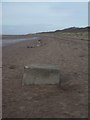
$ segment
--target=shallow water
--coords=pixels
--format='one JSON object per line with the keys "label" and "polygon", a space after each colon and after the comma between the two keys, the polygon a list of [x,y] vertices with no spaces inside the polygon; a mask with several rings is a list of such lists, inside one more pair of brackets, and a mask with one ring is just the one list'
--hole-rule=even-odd
{"label": "shallow water", "polygon": [[24,38],[20,39],[22,38],[18,39],[9,39],[7,40],[8,39],[2,40],[0,40],[0,46],[6,46],[14,44],[20,42],[28,40],[39,40],[41,38],[37,37],[33,37],[31,38],[27,39],[25,38]]}

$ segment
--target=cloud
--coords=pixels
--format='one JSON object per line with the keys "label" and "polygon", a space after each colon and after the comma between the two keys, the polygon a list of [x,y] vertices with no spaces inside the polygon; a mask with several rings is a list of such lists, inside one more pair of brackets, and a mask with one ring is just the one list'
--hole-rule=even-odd
{"label": "cloud", "polygon": [[0,25],[2,25],[2,6],[0,2]]}
{"label": "cloud", "polygon": [[64,28],[70,26],[82,26],[87,24],[87,4],[85,3],[62,3],[58,2],[53,3],[47,2],[43,3],[41,2],[33,3],[35,2],[30,3],[30,2],[21,3],[16,2],[16,3],[11,2],[9,3],[3,3],[3,25],[4,31],[8,32],[14,32],[16,33],[18,28],[18,33],[22,33],[25,31],[25,33],[31,31],[33,31],[32,32],[36,30],[36,32],[40,31],[40,30],[44,31],[57,29]]}
{"label": "cloud", "polygon": [[0,0],[3,2],[88,2],[88,0]]}

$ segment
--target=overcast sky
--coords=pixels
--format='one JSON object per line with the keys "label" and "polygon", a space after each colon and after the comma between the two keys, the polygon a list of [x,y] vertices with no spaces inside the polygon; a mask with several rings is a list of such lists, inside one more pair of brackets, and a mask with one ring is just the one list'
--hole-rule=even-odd
{"label": "overcast sky", "polygon": [[3,34],[24,34],[40,32],[45,31],[50,31],[59,29],[63,29],[69,27],[84,27],[88,25],[88,3],[83,2],[79,3],[81,2],[70,3],[72,2],[53,2],[55,3],[49,2],[44,3],[39,2],[35,3],[37,2],[32,3],[28,2],[11,2],[5,3],[4,1],[2,8],[2,16],[3,14],[2,20],[3,30]]}

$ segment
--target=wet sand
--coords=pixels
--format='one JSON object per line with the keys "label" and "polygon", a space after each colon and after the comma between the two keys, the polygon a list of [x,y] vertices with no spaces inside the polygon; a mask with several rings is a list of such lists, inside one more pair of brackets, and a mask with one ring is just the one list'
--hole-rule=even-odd
{"label": "wet sand", "polygon": [[[3,102],[2,106],[3,108],[3,118],[87,118],[88,116],[88,41],[80,38],[80,35],[78,38],[74,36],[67,37],[67,33],[66,35],[56,36],[47,35],[43,34],[44,35],[37,35],[40,37],[41,41],[41,45],[37,47],[38,41],[38,40],[29,41],[25,41],[8,46],[3,47],[3,80],[2,78],[3,84],[3,98],[2,96]],[[61,79],[61,85],[36,85],[22,86],[22,78],[24,70],[24,66],[30,64],[56,64],[60,67]]]}

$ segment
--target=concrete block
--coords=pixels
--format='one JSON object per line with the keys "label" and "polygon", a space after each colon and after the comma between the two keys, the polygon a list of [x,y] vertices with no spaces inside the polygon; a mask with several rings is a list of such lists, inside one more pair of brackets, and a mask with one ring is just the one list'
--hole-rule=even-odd
{"label": "concrete block", "polygon": [[58,66],[56,65],[38,65],[34,64],[36,65],[32,65],[26,66],[24,68],[24,75],[23,76],[22,85],[38,84],[59,84],[60,80],[60,71]]}

